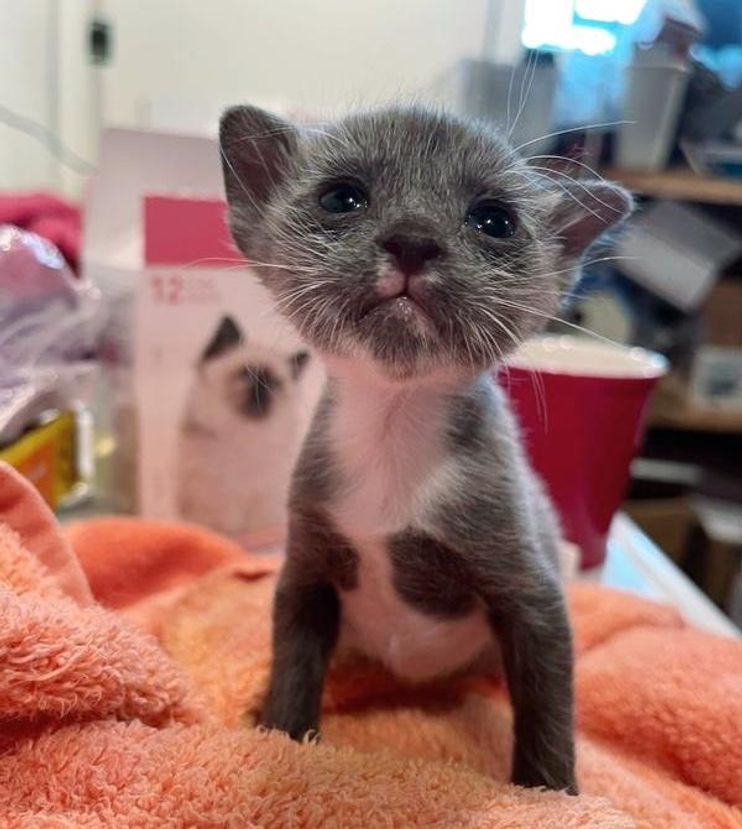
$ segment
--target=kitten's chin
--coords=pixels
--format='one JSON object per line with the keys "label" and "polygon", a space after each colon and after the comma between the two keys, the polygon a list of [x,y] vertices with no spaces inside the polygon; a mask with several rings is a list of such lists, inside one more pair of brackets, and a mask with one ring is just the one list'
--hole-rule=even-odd
{"label": "kitten's chin", "polygon": [[[430,355],[407,349],[403,350],[391,349],[386,345],[382,347],[358,343],[346,349],[335,348],[331,350],[316,349],[318,355],[331,373],[359,373],[389,383],[402,383],[426,379],[442,372],[448,374],[454,373],[453,366],[444,364]],[[457,373],[462,373],[460,368]]]}
{"label": "kitten's chin", "polygon": [[398,386],[447,386],[454,388],[466,383],[480,372],[460,365],[433,360],[391,360],[379,359],[365,349],[356,349],[352,356],[333,354],[319,354],[330,376],[341,377],[352,377],[354,381],[389,387]]}
{"label": "kitten's chin", "polygon": [[329,369],[337,368],[345,372],[368,374],[383,382],[394,383],[435,382],[439,380],[453,385],[465,381],[490,368],[489,360],[462,360],[463,354],[454,353],[439,340],[428,337],[422,332],[411,333],[409,329],[397,329],[391,337],[349,337],[331,347],[314,344],[315,351]]}
{"label": "kitten's chin", "polygon": [[441,319],[411,298],[404,296],[374,304],[354,319],[345,319],[344,324],[320,329],[309,325],[298,330],[330,370],[345,373],[352,369],[384,382],[395,383],[424,382],[442,380],[453,383],[466,380],[488,369],[491,364],[490,356],[465,343],[464,332],[451,331]]}
{"label": "kitten's chin", "polygon": [[362,315],[359,324],[360,330],[365,334],[382,338],[389,337],[415,336],[433,340],[437,340],[438,336],[435,326],[426,308],[413,298],[405,294],[384,300],[374,305]]}
{"label": "kitten's chin", "polygon": [[434,363],[421,361],[383,361],[375,360],[374,363],[377,368],[378,373],[386,380],[393,383],[407,383],[419,380],[423,380],[436,374],[437,368]]}

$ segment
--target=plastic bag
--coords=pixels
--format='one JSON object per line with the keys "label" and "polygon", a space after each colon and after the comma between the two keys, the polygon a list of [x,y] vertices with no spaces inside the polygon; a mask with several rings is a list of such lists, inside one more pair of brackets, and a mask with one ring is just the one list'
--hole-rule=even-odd
{"label": "plastic bag", "polygon": [[99,291],[89,282],[74,275],[55,246],[37,235],[10,225],[1,225],[0,230],[0,446],[10,443],[47,411],[54,410],[74,410],[88,403],[93,394],[96,372],[93,356],[101,319],[101,300]]}

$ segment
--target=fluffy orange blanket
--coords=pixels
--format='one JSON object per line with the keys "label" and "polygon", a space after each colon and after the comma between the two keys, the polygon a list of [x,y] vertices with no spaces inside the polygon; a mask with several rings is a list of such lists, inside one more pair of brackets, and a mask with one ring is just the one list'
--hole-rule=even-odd
{"label": "fluffy orange blanket", "polygon": [[269,611],[276,561],[247,556],[227,541],[195,528],[121,519],[98,520],[75,526],[64,536],[43,504],[26,483],[7,468],[0,470],[0,824],[4,827],[461,827],[612,827],[742,827],[742,643],[688,630],[672,610],[597,587],[573,586],[570,599],[577,644],[578,766],[581,797],[518,789],[507,784],[510,731],[508,702],[500,686],[486,681],[457,682],[414,692],[402,690],[384,673],[364,665],[337,667],[328,683],[322,744],[297,745],[278,734],[259,731],[240,721],[245,702],[255,709],[265,685],[269,662]]}

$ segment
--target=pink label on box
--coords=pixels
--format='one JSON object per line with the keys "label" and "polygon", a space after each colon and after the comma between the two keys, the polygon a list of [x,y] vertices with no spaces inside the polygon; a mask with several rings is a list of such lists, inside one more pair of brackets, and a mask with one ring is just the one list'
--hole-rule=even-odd
{"label": "pink label on box", "polygon": [[146,265],[163,266],[198,266],[212,268],[232,267],[244,258],[235,248],[225,221],[226,205],[222,199],[148,195],[144,199],[144,253]]}

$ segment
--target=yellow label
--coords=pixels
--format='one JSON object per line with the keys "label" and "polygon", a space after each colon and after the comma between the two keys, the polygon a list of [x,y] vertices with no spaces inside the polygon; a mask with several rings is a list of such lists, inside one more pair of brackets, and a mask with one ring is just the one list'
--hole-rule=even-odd
{"label": "yellow label", "polygon": [[27,433],[14,443],[0,451],[0,460],[7,462],[32,482],[50,506],[55,509],[60,501],[72,488],[77,482],[75,434],[75,418],[71,412],[63,412],[53,420]]}

